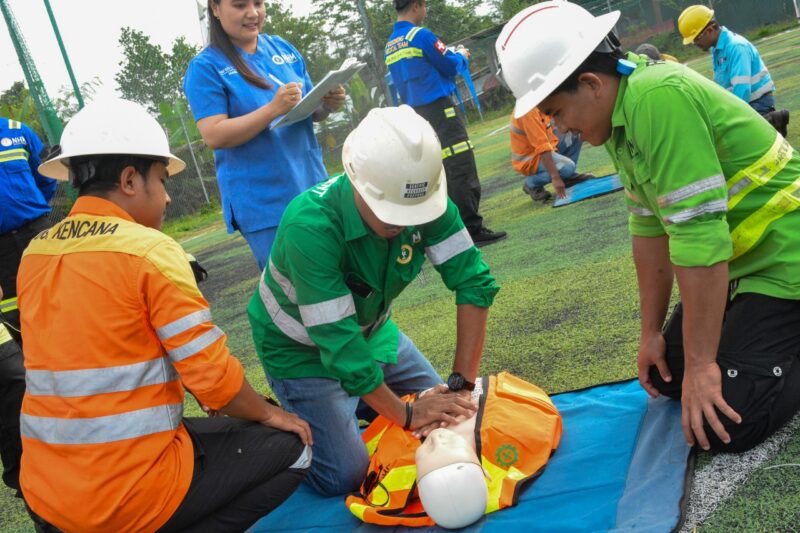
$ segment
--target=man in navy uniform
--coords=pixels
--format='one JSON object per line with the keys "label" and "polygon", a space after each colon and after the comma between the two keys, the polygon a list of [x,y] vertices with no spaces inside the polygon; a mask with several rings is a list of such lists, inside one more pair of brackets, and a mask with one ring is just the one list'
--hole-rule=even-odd
{"label": "man in navy uniform", "polygon": [[454,90],[453,77],[468,68],[469,51],[464,48],[452,51],[428,29],[420,26],[427,13],[426,0],[394,0],[394,6],[398,13],[398,18],[385,49],[385,60],[395,85],[404,103],[409,105],[432,125],[441,143],[443,150],[443,163],[447,178],[448,194],[458,208],[462,219],[476,246],[486,245],[504,239],[507,232],[494,232],[483,225],[483,217],[478,213],[481,191],[472,145],[465,128],[457,115],[450,96]]}

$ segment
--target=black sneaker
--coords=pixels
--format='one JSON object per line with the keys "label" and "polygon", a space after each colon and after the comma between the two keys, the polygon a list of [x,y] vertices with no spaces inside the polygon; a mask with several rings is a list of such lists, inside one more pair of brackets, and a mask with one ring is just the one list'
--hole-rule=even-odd
{"label": "black sneaker", "polygon": [[785,109],[781,110],[773,111],[763,116],[784,138],[787,137],[788,131],[789,118],[790,114],[788,110]]}
{"label": "black sneaker", "polygon": [[476,247],[479,247],[501,241],[507,237],[507,232],[503,231],[495,232],[484,226],[482,226],[479,231],[471,234],[472,239]]}

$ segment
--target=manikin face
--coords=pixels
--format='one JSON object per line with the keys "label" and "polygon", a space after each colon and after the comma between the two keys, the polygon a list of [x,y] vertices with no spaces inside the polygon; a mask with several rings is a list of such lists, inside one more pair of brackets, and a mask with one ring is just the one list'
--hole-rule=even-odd
{"label": "manikin face", "polygon": [[248,49],[256,42],[265,18],[265,8],[263,0],[220,0],[211,4],[213,15],[218,18],[224,31],[235,45],[243,49]]}
{"label": "manikin face", "polygon": [[580,134],[583,140],[595,146],[601,145],[611,136],[611,118],[617,94],[618,80],[613,77],[600,74],[586,73],[580,76],[577,90],[573,92],[564,91],[550,95],[540,103],[539,107],[541,111],[553,118],[558,129],[563,134],[570,132]]}
{"label": "manikin face", "polygon": [[417,478],[420,479],[429,473],[443,467],[458,463],[466,463],[481,464],[472,446],[462,437],[453,431],[445,428],[440,428],[432,431],[416,451]]}

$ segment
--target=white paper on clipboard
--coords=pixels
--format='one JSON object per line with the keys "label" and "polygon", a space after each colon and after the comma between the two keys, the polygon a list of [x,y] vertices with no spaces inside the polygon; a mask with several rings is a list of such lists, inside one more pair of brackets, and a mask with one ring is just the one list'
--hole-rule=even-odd
{"label": "white paper on clipboard", "polygon": [[288,112],[274,120],[271,125],[272,129],[292,124],[305,119],[311,115],[322,103],[322,99],[326,94],[339,85],[345,84],[359,71],[367,64],[358,61],[354,58],[347,58],[338,70],[331,71],[317,84],[312,89],[308,94],[306,94],[298,104]]}

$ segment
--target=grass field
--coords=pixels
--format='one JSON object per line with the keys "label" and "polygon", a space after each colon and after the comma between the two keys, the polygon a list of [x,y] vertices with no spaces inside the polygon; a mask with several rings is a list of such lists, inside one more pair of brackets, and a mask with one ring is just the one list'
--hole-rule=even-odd
{"label": "grass field", "polygon": [[[532,203],[521,191],[522,180],[509,166],[508,116],[504,116],[470,126],[484,191],[481,209],[490,228],[509,231],[508,240],[482,250],[502,288],[491,311],[482,374],[506,370],[532,381],[553,393],[634,376],[639,324],[636,281],[630,251],[626,212],[618,193],[559,209]],[[211,277],[200,286],[213,307],[215,320],[228,334],[232,351],[242,359],[252,384],[266,391],[265,378],[253,348],[245,308],[256,286],[258,273],[244,239],[226,233],[220,217],[206,214],[192,220],[170,223],[166,229],[203,263]],[[800,434],[794,433],[735,492],[700,524],[689,524],[704,532],[755,531],[800,531],[800,457]],[[448,374],[454,349],[455,301],[428,264],[395,305],[394,319],[444,375]],[[769,37],[757,44],[779,87],[778,104],[793,111],[793,120],[800,121],[800,29]],[[0,490],[0,527],[1,531],[32,530],[21,506],[3,486]],[[614,170],[603,148],[586,147],[580,159],[580,170],[602,175]],[[706,75],[711,74],[709,57],[694,59],[690,65]],[[796,147],[800,138],[800,125],[790,123],[790,139]],[[711,456],[701,453],[698,468],[711,464]],[[196,405],[187,402],[187,414],[199,415]]]}

